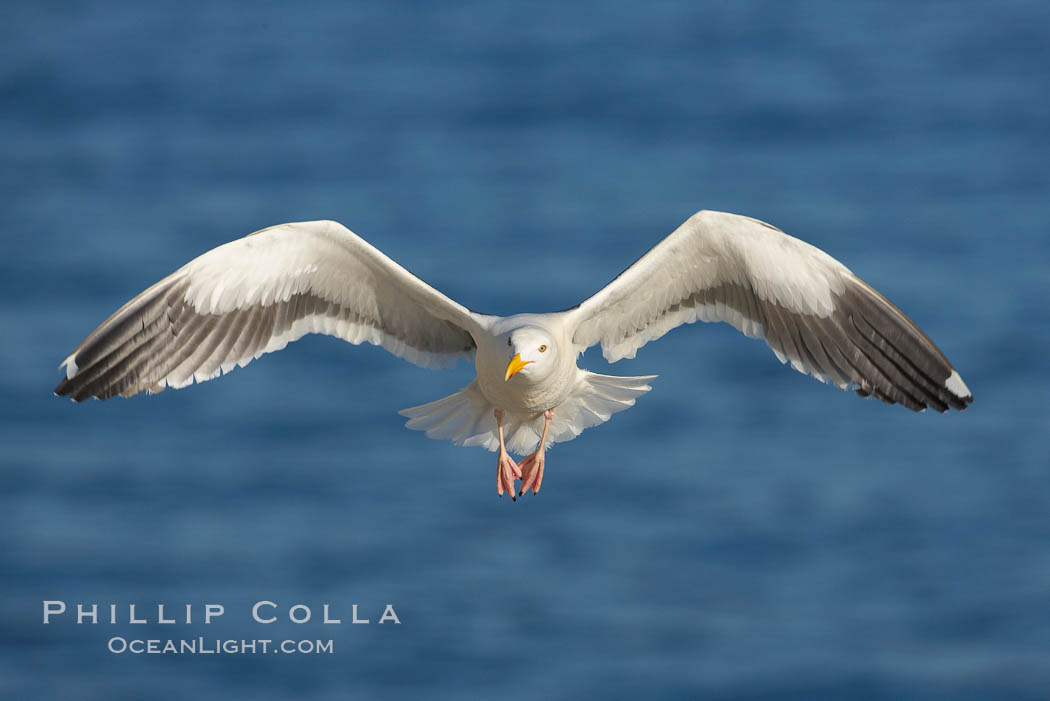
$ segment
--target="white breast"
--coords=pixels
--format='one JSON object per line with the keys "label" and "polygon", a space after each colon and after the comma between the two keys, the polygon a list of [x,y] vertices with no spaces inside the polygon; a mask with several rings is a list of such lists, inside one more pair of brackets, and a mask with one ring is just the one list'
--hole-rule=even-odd
{"label": "white breast", "polygon": [[[511,412],[532,414],[556,407],[566,400],[577,381],[579,371],[575,363],[576,355],[569,339],[555,315],[534,315],[524,314],[501,319],[478,344],[475,360],[478,386],[485,398],[495,406]],[[507,333],[524,325],[543,325],[560,344],[557,360],[547,376],[537,377],[533,373],[520,372],[507,381],[505,375],[510,357],[507,345]]]}

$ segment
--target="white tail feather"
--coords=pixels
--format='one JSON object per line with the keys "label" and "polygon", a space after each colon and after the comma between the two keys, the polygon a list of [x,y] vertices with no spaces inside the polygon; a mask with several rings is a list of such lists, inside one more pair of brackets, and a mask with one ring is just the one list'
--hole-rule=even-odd
{"label": "white tail feather", "polygon": [[[614,413],[633,406],[637,397],[651,389],[648,383],[657,376],[619,377],[580,371],[576,385],[567,399],[555,409],[555,416],[548,431],[547,446],[571,440],[588,428],[607,421]],[[498,448],[497,428],[493,412],[495,408],[482,394],[475,381],[454,394],[426,404],[401,410],[400,414],[409,418],[406,428],[425,431],[427,438],[446,439],[463,446],[480,445],[493,452]],[[544,421],[542,413],[517,413],[507,409],[504,420],[504,438],[507,449],[512,453],[524,455],[536,449],[541,435]]]}

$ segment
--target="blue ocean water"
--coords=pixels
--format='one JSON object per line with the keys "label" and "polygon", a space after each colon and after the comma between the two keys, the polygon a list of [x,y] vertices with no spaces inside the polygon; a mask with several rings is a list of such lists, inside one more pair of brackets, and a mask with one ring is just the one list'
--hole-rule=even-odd
{"label": "blue ocean water", "polygon": [[[1050,688],[1049,310],[1050,14],[1043,2],[825,2],[467,3],[19,3],[7,8],[0,32],[0,184],[5,253],[0,259],[0,533],[0,697],[25,699],[436,698],[1043,699]],[[51,396],[59,363],[95,325],[137,292],[204,250],[276,222],[336,218],[453,298],[484,312],[550,311],[577,304],[700,207],[760,217],[827,250],[906,310],[955,363],[977,399],[965,414],[920,415],[840,392],[782,367],[765,346],[723,326],[686,326],[612,367],[591,351],[583,364],[601,373],[661,375],[635,408],[551,451],[542,493],[513,502],[494,496],[494,456],[406,432],[396,410],[447,395],[470,380],[471,368],[426,372],[375,349],[310,337],[217,381],[157,396],[78,405]],[[107,652],[111,637],[333,640],[332,655],[156,655]],[[42,623],[42,600],[121,605],[121,624]],[[156,624],[156,603],[194,609],[193,624]],[[274,601],[282,622],[261,626],[249,614],[254,601]],[[299,626],[285,620],[292,605],[310,605],[314,619]],[[224,604],[225,616],[203,625],[204,604]],[[155,622],[128,625],[128,603]],[[318,623],[325,602],[342,625]],[[389,602],[401,624],[377,622]],[[353,603],[370,625],[351,625]]]}

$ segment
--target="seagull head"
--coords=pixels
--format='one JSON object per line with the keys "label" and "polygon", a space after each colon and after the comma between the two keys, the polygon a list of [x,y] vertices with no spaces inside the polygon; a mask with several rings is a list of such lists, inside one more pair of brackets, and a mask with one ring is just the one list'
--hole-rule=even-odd
{"label": "seagull head", "polygon": [[526,326],[514,330],[507,337],[508,364],[504,381],[508,381],[519,372],[525,377],[543,377],[554,364],[554,360],[557,354],[555,343],[550,333],[544,329],[536,326]]}

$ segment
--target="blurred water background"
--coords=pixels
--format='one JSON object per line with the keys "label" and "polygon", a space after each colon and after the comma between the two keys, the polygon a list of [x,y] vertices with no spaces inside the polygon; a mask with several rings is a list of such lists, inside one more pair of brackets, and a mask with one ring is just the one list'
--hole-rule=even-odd
{"label": "blurred water background", "polygon": [[[0,533],[0,696],[13,699],[674,698],[1043,699],[1050,688],[1050,458],[1049,361],[1050,13],[1045,2],[826,2],[436,3],[21,2],[6,7],[0,33],[3,247],[0,265]],[[592,349],[584,364],[600,373],[661,375],[635,408],[551,452],[542,494],[514,502],[494,496],[494,456],[407,432],[395,410],[444,396],[470,381],[473,368],[426,372],[375,349],[312,336],[215,382],[153,397],[78,405],[51,397],[59,363],[93,327],[134,294],[204,250],[276,222],[337,218],[451,297],[484,312],[550,311],[577,304],[700,207],[760,217],[831,252],[902,307],[947,353],[977,397],[965,414],[920,415],[840,392],[782,367],[764,345],[723,326],[686,326],[611,368]],[[210,626],[40,624],[43,599],[143,605],[224,603],[227,615]],[[334,655],[113,655],[105,650],[109,637],[334,639]],[[288,606],[330,603],[342,626],[251,623],[249,605],[263,598]],[[402,625],[376,625],[385,603],[393,603]],[[348,625],[353,602],[372,625]]]}

